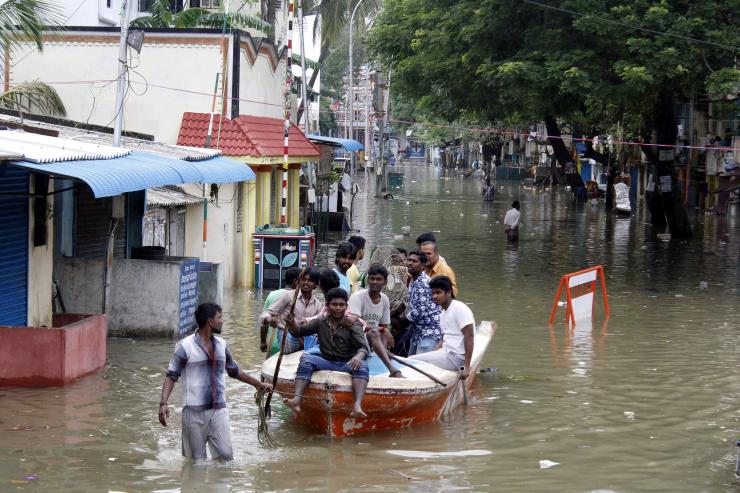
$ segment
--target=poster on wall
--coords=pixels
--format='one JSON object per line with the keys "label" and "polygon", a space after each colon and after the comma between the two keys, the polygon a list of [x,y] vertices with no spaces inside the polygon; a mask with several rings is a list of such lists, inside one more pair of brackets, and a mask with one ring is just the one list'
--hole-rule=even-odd
{"label": "poster on wall", "polygon": [[198,287],[198,275],[199,259],[187,259],[182,262],[180,272],[179,295],[180,302],[179,319],[179,335],[182,336],[190,332],[195,329],[194,313],[198,303],[199,292]]}

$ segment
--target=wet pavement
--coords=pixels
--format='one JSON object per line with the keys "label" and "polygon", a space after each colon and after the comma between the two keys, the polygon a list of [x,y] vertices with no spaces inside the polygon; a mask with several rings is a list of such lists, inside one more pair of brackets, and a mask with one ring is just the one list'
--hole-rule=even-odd
{"label": "wet pavement", "polygon": [[[357,196],[354,225],[370,243],[412,247],[416,233],[437,230],[441,251],[458,275],[460,298],[471,306],[478,320],[496,320],[499,328],[482,366],[497,370],[478,375],[468,406],[439,423],[336,440],[309,433],[294,425],[283,405],[276,406],[270,425],[273,435],[284,447],[272,450],[259,446],[253,388],[230,379],[228,385],[235,454],[234,463],[193,465],[180,456],[179,408],[169,428],[160,427],[156,414],[164,371],[175,341],[158,339],[109,339],[108,364],[103,371],[62,389],[0,389],[0,491],[412,491],[578,491],[736,491],[740,485],[733,475],[740,423],[740,319],[737,308],[740,298],[740,219],[736,212],[725,216],[694,216],[696,237],[689,241],[674,242],[651,238],[642,206],[634,217],[619,220],[600,208],[572,204],[568,194],[523,187],[520,183],[498,182],[494,204],[483,204],[477,178],[439,178],[436,168],[407,165],[404,189],[393,190],[393,200],[377,200],[364,193]],[[571,335],[564,326],[562,308],[552,329],[546,323],[560,275],[596,264],[604,265],[612,316],[606,321],[599,308],[592,327],[580,324]],[[226,291],[224,335],[243,368],[255,368],[261,359],[253,324],[262,299],[244,289]],[[501,223],[513,197],[522,202],[522,229],[518,246],[508,247]],[[321,245],[320,264],[325,265],[330,245]],[[410,226],[412,236],[400,237],[403,226]],[[169,402],[180,405],[179,387]],[[542,469],[540,460],[558,464]]]}

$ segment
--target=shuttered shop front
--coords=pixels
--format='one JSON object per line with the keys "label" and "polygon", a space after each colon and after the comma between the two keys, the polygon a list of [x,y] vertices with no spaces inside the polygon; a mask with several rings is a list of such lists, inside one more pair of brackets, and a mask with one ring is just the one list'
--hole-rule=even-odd
{"label": "shuttered shop front", "polygon": [[[29,200],[27,196],[29,188],[28,171],[8,166],[0,167],[0,223],[3,229],[0,250],[0,326],[25,326],[27,322],[28,271],[28,228],[29,218],[28,214]],[[7,194],[19,194],[14,196]]]}
{"label": "shuttered shop front", "polygon": [[[77,202],[75,224],[75,257],[104,257],[106,244],[112,212],[112,197],[95,199],[90,188],[83,184],[78,183],[76,187]],[[115,231],[114,246],[114,258],[126,258],[127,227],[125,216],[118,223]]]}

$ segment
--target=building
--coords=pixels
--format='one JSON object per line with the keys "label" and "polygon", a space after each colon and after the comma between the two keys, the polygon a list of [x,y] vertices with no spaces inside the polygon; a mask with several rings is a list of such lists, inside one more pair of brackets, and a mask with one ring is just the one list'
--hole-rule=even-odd
{"label": "building", "polygon": [[[123,129],[151,135],[159,142],[176,143],[179,131],[179,117],[186,112],[212,112],[233,117],[244,114],[281,118],[284,114],[285,48],[279,48],[266,38],[254,36],[247,31],[233,30],[226,34],[217,29],[167,29],[145,29],[145,39],[141,54],[129,49],[126,101],[123,111]],[[118,73],[119,31],[116,27],[70,27],[59,31],[48,31],[44,37],[44,51],[39,53],[30,42],[26,51],[19,50],[10,55],[6,63],[5,90],[17,83],[36,79],[49,84],[57,90],[66,107],[69,119],[108,127],[116,118],[116,81]],[[218,77],[218,90],[213,91]]]}

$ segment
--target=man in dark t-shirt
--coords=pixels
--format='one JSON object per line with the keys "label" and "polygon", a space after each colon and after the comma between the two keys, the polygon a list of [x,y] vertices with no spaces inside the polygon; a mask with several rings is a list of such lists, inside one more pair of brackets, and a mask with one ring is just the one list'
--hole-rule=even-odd
{"label": "man in dark t-shirt", "polygon": [[368,417],[362,409],[361,404],[368,383],[369,373],[366,361],[369,352],[361,323],[357,321],[349,327],[344,323],[348,301],[348,293],[341,288],[333,288],[326,295],[328,315],[321,316],[304,325],[297,326],[294,317],[286,316],[286,327],[293,336],[300,337],[316,334],[319,341],[320,355],[303,353],[297,370],[295,382],[295,398],[285,399],[284,403],[296,413],[301,413],[300,405],[303,394],[308,386],[313,372],[325,370],[343,372],[351,374],[353,391],[355,401],[353,410],[350,415],[356,418]]}

